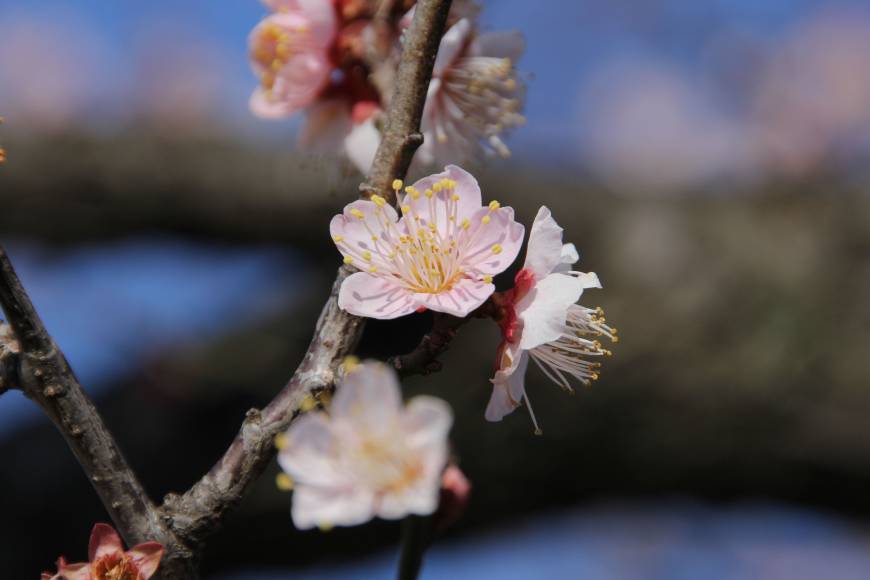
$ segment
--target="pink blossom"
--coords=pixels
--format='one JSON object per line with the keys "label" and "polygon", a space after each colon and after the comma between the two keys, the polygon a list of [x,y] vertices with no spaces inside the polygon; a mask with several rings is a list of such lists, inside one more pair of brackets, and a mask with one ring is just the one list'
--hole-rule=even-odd
{"label": "pink blossom", "polygon": [[294,491],[291,515],[297,528],[348,526],[361,524],[375,517],[398,519],[409,514],[426,515],[433,513],[438,505],[442,474],[447,458],[447,435],[452,424],[452,412],[443,400],[419,395],[403,406],[400,387],[395,371],[382,363],[367,362],[346,370],[329,408],[329,413],[310,412],[294,423],[282,439],[278,462],[292,483]]}
{"label": "pink blossom", "polygon": [[525,374],[530,357],[551,380],[569,392],[574,392],[567,378],[572,377],[585,384],[598,378],[599,363],[588,360],[611,354],[596,338],[604,335],[616,342],[616,330],[606,324],[600,309],[594,310],[576,304],[585,289],[602,287],[595,273],[584,273],[570,270],[579,257],[574,244],[562,244],[562,230],[552,217],[547,207],[541,207],[531,229],[524,266],[516,276],[516,286],[501,299],[504,315],[501,321],[504,339],[499,348],[497,370],[493,379],[493,392],[486,411],[487,421],[499,421],[525,401],[535,427],[539,431],[525,388]]}
{"label": "pink blossom", "polygon": [[163,546],[153,541],[140,544],[125,552],[120,538],[115,530],[107,524],[97,523],[91,533],[89,544],[88,562],[72,564],[67,564],[63,557],[59,558],[57,563],[58,571],[53,575],[47,572],[42,574],[42,580],[146,580],[156,573],[163,553]]}
{"label": "pink blossom", "polygon": [[329,57],[329,48],[335,37],[337,26],[335,8],[332,2],[323,0],[272,0],[265,2],[276,12],[268,16],[255,27],[249,38],[250,55],[253,68],[261,83],[250,99],[251,110],[258,116],[266,118],[278,118],[288,116],[311,104],[328,84],[333,66]]}
{"label": "pink blossom", "polygon": [[482,304],[494,291],[493,276],[505,270],[516,259],[525,229],[515,221],[513,209],[494,202],[482,207],[480,189],[474,177],[459,167],[451,165],[444,172],[427,177],[406,188],[406,194],[399,199],[403,217],[380,196],[354,202],[345,207],[343,214],[335,216],[330,225],[330,232],[345,262],[362,270],[349,276],[341,286],[338,303],[341,308],[355,315],[390,320],[423,308],[463,317]]}

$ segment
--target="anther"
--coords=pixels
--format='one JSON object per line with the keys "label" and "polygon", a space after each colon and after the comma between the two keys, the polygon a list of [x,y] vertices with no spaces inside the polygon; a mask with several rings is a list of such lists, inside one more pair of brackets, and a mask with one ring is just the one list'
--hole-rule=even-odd
{"label": "anther", "polygon": [[499,244],[494,244],[491,249],[492,253],[496,255],[501,253],[503,249],[501,245]]}

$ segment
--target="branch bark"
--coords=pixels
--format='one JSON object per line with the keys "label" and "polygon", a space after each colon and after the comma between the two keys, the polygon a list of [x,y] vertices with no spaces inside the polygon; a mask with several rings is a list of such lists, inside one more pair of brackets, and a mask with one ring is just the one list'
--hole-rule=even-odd
{"label": "branch bark", "polygon": [[[337,305],[338,290],[352,269],[341,267],[304,358],[282,391],[262,411],[250,410],[231,446],[209,472],[182,496],[170,494],[160,508],[154,505],[122,455],[120,449],[37,314],[4,251],[0,247],[0,302],[21,348],[17,358],[17,385],[44,410],[65,438],[122,535],[129,544],[151,541],[161,542],[166,550],[159,574],[161,578],[197,578],[196,565],[203,539],[221,525],[227,513],[238,504],[274,455],[274,436],[288,427],[307,397],[334,387],[336,370],[343,358],[353,350],[363,329],[363,320],[341,310]],[[412,25],[406,35],[395,88],[386,117],[383,137],[367,181],[360,186],[363,196],[378,192],[393,200],[391,181],[404,177],[415,151],[422,141],[419,126],[434,62],[450,6],[451,0],[419,0]],[[16,357],[3,357],[4,364]]]}
{"label": "branch bark", "polygon": [[[362,332],[364,321],[341,310],[337,305],[338,292],[342,282],[353,270],[343,265],[333,286],[332,293],[323,309],[312,340],[302,362],[285,387],[263,411],[249,411],[239,433],[224,455],[207,474],[182,496],[171,495],[166,498],[164,508],[173,530],[188,543],[196,546],[220,526],[229,510],[240,502],[252,484],[275,454],[274,439],[276,434],[285,430],[299,413],[303,400],[321,391],[334,388],[336,369],[345,356],[352,352]],[[398,70],[395,88],[387,113],[383,137],[375,157],[369,177],[360,187],[363,197],[378,193],[395,201],[391,187],[392,179],[404,178],[414,153],[422,141],[419,128],[434,62],[451,2],[447,0],[421,0],[417,5],[414,20],[407,34]]]}
{"label": "branch bark", "polygon": [[[11,349],[4,347],[4,382],[20,389],[42,409],[62,435],[82,467],[116,526],[130,545],[148,541],[158,541],[170,552],[189,556],[180,561],[185,565],[169,563],[163,568],[164,577],[189,577],[193,567],[192,553],[166,524],[156,506],[152,503],[93,404],[73,373],[60,349],[48,333],[23,287],[4,249],[0,246],[0,304],[17,340],[18,353],[14,353],[14,342]],[[17,358],[14,373],[5,364]],[[165,574],[168,569],[174,570],[172,575]]]}

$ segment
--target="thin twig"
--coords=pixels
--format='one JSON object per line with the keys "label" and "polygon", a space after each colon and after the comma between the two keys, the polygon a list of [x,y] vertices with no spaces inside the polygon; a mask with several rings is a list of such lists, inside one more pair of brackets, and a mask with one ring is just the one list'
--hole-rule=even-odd
{"label": "thin twig", "polygon": [[441,370],[441,363],[437,358],[446,351],[461,326],[468,321],[468,318],[460,318],[440,313],[435,313],[433,319],[433,325],[431,330],[423,336],[417,346],[411,351],[405,354],[391,357],[387,362],[396,369],[402,377],[418,374],[425,375]]}
{"label": "thin twig", "polygon": [[[339,309],[337,303],[338,290],[344,278],[353,271],[347,267],[342,267],[333,287],[333,291],[322,312],[312,341],[301,364],[285,387],[262,412],[250,410],[239,433],[224,455],[206,475],[182,496],[169,495],[163,506],[173,529],[190,544],[197,545],[203,538],[217,529],[230,509],[239,503],[276,452],[272,441],[275,435],[285,429],[298,414],[303,401],[320,390],[333,389],[336,368],[344,357],[352,352],[362,331],[364,321]],[[405,176],[413,154],[422,141],[419,126],[434,61],[450,5],[450,0],[419,0],[413,23],[408,32],[397,75],[396,87],[387,112],[384,133],[368,179],[360,188],[364,196],[379,192],[386,197],[392,195],[391,181]]]}
{"label": "thin twig", "polygon": [[[174,553],[192,555],[162,520],[160,513],[125,460],[115,440],[73,373],[60,349],[48,333],[22,285],[4,249],[0,246],[0,303],[19,345],[16,388],[20,389],[41,408],[61,433],[87,475],[109,514],[126,540],[130,545],[148,541],[157,541]],[[187,567],[174,568],[176,576],[165,577],[182,577],[190,571]],[[171,562],[164,569],[172,568]]]}

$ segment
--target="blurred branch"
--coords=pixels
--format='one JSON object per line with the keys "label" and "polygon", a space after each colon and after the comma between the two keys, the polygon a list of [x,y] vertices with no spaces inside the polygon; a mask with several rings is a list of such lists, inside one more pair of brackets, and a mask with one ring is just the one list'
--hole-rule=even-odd
{"label": "blurred branch", "polygon": [[[303,400],[321,390],[334,388],[336,370],[342,359],[354,349],[363,328],[363,320],[341,310],[337,303],[338,291],[342,282],[353,270],[345,266],[340,269],[331,294],[322,312],[305,357],[285,387],[263,411],[250,410],[238,435],[224,455],[206,475],[182,496],[168,495],[164,507],[176,532],[194,546],[219,527],[228,511],[237,505],[274,455],[273,436],[286,429],[299,413]],[[422,0],[418,3],[413,23],[408,32],[397,75],[396,88],[387,113],[384,134],[367,181],[360,188],[365,196],[378,192],[390,196],[392,179],[404,177],[414,152],[422,141],[419,126],[434,61],[450,5],[450,0]]]}
{"label": "blurred branch", "polygon": [[[110,432],[73,373],[62,353],[43,325],[4,250],[0,246],[0,304],[18,342],[17,387],[38,405],[61,433],[87,475],[105,507],[129,544],[158,541],[174,554],[189,553],[165,524],[158,510],[127,463]],[[189,573],[189,568],[176,567],[170,562],[163,565],[164,573],[171,569],[176,577]],[[3,348],[4,352],[12,352],[16,345],[6,342],[11,348]]]}
{"label": "blurred branch", "polygon": [[422,568],[424,554],[431,542],[433,516],[408,516],[402,523],[402,538],[397,580],[416,580]]}
{"label": "blurred branch", "polygon": [[14,336],[9,325],[0,320],[0,395],[17,385],[17,369],[19,361],[20,345]]}

